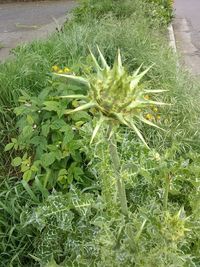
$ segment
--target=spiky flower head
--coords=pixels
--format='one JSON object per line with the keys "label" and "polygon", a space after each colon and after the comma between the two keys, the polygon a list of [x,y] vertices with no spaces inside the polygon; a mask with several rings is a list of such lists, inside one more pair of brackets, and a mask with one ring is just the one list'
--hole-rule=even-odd
{"label": "spiky flower head", "polygon": [[101,66],[98,62],[92,52],[90,52],[96,68],[96,73],[86,78],[80,77],[73,75],[61,74],[57,74],[75,82],[81,85],[88,86],[87,95],[70,95],[62,96],[62,98],[73,98],[81,100],[83,104],[73,110],[69,110],[68,114],[92,108],[98,109],[99,116],[99,120],[94,130],[91,141],[92,141],[100,128],[103,122],[111,120],[125,125],[130,128],[133,129],[146,146],[147,145],[142,135],[136,125],[136,121],[139,120],[154,127],[161,128],[142,116],[144,110],[153,105],[165,105],[165,103],[153,101],[144,96],[148,94],[162,93],[167,90],[145,90],[143,86],[138,84],[140,81],[150,68],[140,73],[141,67],[139,68],[130,76],[122,64],[120,50],[118,50],[118,54],[112,68],[108,64],[98,47],[99,56],[101,61]]}

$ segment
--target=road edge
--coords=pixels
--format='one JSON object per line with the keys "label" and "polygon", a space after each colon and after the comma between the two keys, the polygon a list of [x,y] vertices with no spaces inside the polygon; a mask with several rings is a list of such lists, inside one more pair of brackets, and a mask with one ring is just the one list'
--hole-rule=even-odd
{"label": "road edge", "polygon": [[177,50],[175,36],[174,31],[172,23],[170,23],[170,25],[168,27],[169,41],[169,45],[176,54],[177,52]]}

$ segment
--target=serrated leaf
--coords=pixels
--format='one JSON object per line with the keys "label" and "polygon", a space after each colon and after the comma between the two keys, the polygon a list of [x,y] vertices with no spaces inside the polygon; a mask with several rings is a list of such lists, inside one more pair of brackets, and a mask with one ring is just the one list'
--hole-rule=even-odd
{"label": "serrated leaf", "polygon": [[63,145],[65,145],[72,141],[74,137],[74,133],[70,126],[66,126],[65,129],[65,131],[63,141]]}

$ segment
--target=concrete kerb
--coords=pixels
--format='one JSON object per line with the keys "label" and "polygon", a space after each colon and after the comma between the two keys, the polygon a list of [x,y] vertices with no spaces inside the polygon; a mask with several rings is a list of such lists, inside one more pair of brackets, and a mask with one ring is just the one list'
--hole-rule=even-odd
{"label": "concrete kerb", "polygon": [[177,50],[175,36],[174,31],[172,23],[168,26],[169,40],[169,45],[176,54],[177,52]]}

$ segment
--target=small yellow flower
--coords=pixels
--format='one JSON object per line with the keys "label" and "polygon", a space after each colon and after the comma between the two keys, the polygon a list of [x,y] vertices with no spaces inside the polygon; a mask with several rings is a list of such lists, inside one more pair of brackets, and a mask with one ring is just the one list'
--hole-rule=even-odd
{"label": "small yellow flower", "polygon": [[72,71],[68,68],[66,66],[63,70],[64,73],[68,73]]}
{"label": "small yellow flower", "polygon": [[64,71],[60,69],[58,72],[60,74],[64,73],[62,72]]}
{"label": "small yellow flower", "polygon": [[159,120],[161,119],[161,116],[159,115],[157,115],[156,119]]}
{"label": "small yellow flower", "polygon": [[153,121],[154,117],[152,114],[149,113],[146,115],[146,119],[151,121],[152,119]]}
{"label": "small yellow flower", "polygon": [[156,107],[154,107],[153,110],[154,112],[158,112],[158,108]]}
{"label": "small yellow flower", "polygon": [[144,98],[145,100],[149,100],[150,99],[149,95],[145,95]]}
{"label": "small yellow flower", "polygon": [[59,71],[59,67],[57,65],[53,65],[55,66],[52,66],[52,71],[57,72]]}

